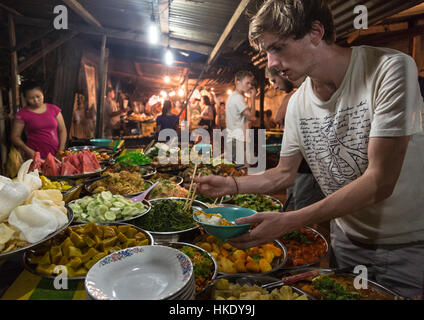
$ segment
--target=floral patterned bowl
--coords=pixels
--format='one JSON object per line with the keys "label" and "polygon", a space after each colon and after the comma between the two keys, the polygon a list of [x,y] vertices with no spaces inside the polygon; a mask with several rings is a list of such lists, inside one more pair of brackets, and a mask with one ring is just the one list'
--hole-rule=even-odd
{"label": "floral patterned bowl", "polygon": [[188,257],[177,249],[164,246],[152,246],[134,247],[115,252],[98,261],[88,272],[85,281],[86,292],[89,298],[97,300],[157,300],[172,299],[181,295],[187,290],[191,290],[190,286],[194,286],[193,278],[194,278],[192,263]]}

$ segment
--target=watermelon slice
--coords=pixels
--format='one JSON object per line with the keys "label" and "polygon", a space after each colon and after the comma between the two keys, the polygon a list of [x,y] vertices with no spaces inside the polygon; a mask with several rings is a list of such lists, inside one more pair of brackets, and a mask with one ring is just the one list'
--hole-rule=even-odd
{"label": "watermelon slice", "polygon": [[90,157],[92,161],[93,167],[94,167],[96,171],[101,169],[101,167],[97,159],[96,155],[90,152],[88,154]]}
{"label": "watermelon slice", "polygon": [[42,166],[45,161],[43,159],[42,160],[39,152],[36,152],[35,157],[34,155],[33,161],[30,166],[29,171],[30,172],[34,171],[36,168],[40,173],[42,170]]}
{"label": "watermelon slice", "polygon": [[63,176],[76,175],[80,174],[79,170],[72,165],[71,161],[68,160],[68,161],[62,163],[60,175]]}
{"label": "watermelon slice", "polygon": [[77,154],[75,153],[68,155],[65,160],[69,160],[72,165],[78,170],[81,175],[82,172],[81,163],[79,158]]}
{"label": "watermelon slice", "polygon": [[84,152],[82,154],[82,173],[89,173],[94,172],[96,171],[96,167],[93,164],[90,155]]}
{"label": "watermelon slice", "polygon": [[50,152],[41,167],[41,169],[43,175],[48,176],[58,176],[60,172],[60,167],[57,162],[58,161]]}

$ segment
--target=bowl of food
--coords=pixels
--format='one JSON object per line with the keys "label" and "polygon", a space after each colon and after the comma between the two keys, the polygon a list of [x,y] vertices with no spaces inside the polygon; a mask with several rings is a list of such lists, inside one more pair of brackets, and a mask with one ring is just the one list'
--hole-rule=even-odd
{"label": "bowl of food", "polygon": [[225,204],[229,202],[233,199],[233,196],[231,195],[226,195],[222,197],[214,198],[216,197],[209,197],[201,194],[197,194],[195,199],[205,203],[209,205],[210,207],[215,206],[222,205],[220,204]]}
{"label": "bowl of food", "polygon": [[[74,212],[69,208],[65,207],[66,209],[67,222],[63,224],[58,224],[56,230],[48,234],[40,240],[36,241],[32,241],[25,238],[24,233],[20,229],[15,226],[10,224],[6,221],[0,223],[1,232],[0,233],[2,241],[0,247],[0,261],[8,258],[16,254],[21,254],[27,250],[31,249],[52,238],[67,228],[72,222],[74,218]],[[34,210],[32,215],[20,215],[23,217],[29,217],[24,219],[21,218],[13,224],[16,225],[18,221],[20,226],[24,228],[26,234],[31,233],[46,234],[48,229],[50,232],[51,228],[47,224],[45,216],[40,216],[43,220],[35,216],[36,212]]]}
{"label": "bowl of food", "polygon": [[151,207],[149,201],[145,200],[141,202],[135,202],[121,195],[114,195],[108,191],[103,191],[103,192],[69,202],[67,205],[72,211],[74,215],[74,223],[83,223],[92,222],[101,223],[124,222],[135,221],[150,211]]}
{"label": "bowl of food", "polygon": [[34,248],[26,251],[23,256],[23,263],[25,268],[32,273],[46,278],[55,279],[60,268],[55,267],[61,264],[66,270],[69,280],[79,280],[84,279],[88,271],[97,261],[114,252],[120,250],[135,246],[153,245],[153,238],[148,232],[130,224],[120,223],[115,223],[102,225],[91,222],[87,224],[74,226],[67,228],[49,240]]}
{"label": "bowl of food", "polygon": [[183,177],[176,175],[169,174],[163,173],[156,173],[150,177],[151,182],[155,182],[159,180],[167,180],[178,185],[180,185],[182,184],[184,180]]}
{"label": "bowl of food", "polygon": [[95,181],[91,184],[85,185],[85,188],[88,193],[93,194],[100,193],[104,191],[109,191],[113,194],[116,194],[130,196],[135,196],[141,193],[150,187],[153,184],[149,181],[144,179],[139,171],[133,168],[129,169],[122,169],[118,171],[112,168],[105,171],[102,176],[109,175],[109,177],[99,180]]}
{"label": "bowl of food", "polygon": [[260,212],[278,211],[282,211],[283,206],[281,202],[277,199],[273,197],[267,195],[257,194],[238,194],[233,197],[228,203],[234,204],[238,206],[251,209]]}
{"label": "bowl of food", "polygon": [[82,186],[79,184],[77,184],[75,180],[67,179],[50,179],[44,176],[40,176],[42,183],[41,190],[57,189],[57,190],[61,191],[63,197],[63,201],[67,203],[78,198],[82,190]]}
{"label": "bowl of food", "polygon": [[153,179],[152,182],[159,182],[158,185],[151,190],[147,197],[150,200],[160,198],[174,197],[187,198],[188,194],[188,190],[172,181],[163,178],[159,178],[157,179]]}
{"label": "bowl of food", "polygon": [[216,262],[212,255],[205,250],[193,244],[181,242],[173,242],[169,243],[164,243],[164,245],[169,246],[175,248],[179,250],[188,256],[192,262],[194,267],[195,280],[196,288],[196,296],[200,296],[206,291],[208,287],[212,285],[216,278],[218,274],[218,267]]}
{"label": "bowl of food", "polygon": [[209,208],[204,203],[194,200],[190,208],[185,207],[187,198],[175,197],[168,197],[148,200],[150,201],[152,207],[148,214],[145,215],[138,219],[134,223],[141,228],[150,232],[153,236],[156,243],[171,242],[177,242],[186,234],[193,232],[199,228],[193,219],[193,212]]}
{"label": "bowl of food", "polygon": [[251,216],[257,212],[250,209],[232,206],[230,207],[217,207],[195,212],[193,215],[193,219],[202,226],[203,229],[208,233],[224,241],[230,238],[239,236],[249,231],[251,224],[236,224],[235,220],[239,218]]}
{"label": "bowl of food", "polygon": [[221,241],[215,237],[211,235],[204,234],[197,237],[192,241],[195,245],[209,252],[217,261],[219,274],[234,275],[250,275],[254,276],[270,274],[275,272],[285,265],[287,258],[287,251],[284,245],[280,241],[275,240],[271,243],[264,244],[247,249],[239,249],[226,242]]}
{"label": "bowl of food", "polygon": [[148,179],[155,175],[157,172],[156,168],[149,166],[140,166],[138,170],[144,179]]}
{"label": "bowl of food", "polygon": [[293,284],[296,287],[318,300],[394,300],[403,299],[399,295],[379,284],[371,280],[367,280],[367,288],[356,288],[354,283],[355,279],[358,275],[349,273],[338,273],[331,269],[322,269],[322,274],[313,278],[309,278]]}
{"label": "bowl of food", "polygon": [[317,265],[329,254],[329,244],[323,235],[316,230],[310,227],[304,227],[286,234],[281,237],[280,241],[284,244],[287,249],[288,255],[288,259],[283,269],[290,270],[299,269],[312,266]]}
{"label": "bowl of food", "polygon": [[280,279],[269,276],[236,275],[221,275],[216,280],[210,291],[209,289],[209,299],[216,300],[313,300],[313,298],[298,288],[291,286],[279,284],[280,285],[270,286],[266,289],[261,287],[279,281]]}
{"label": "bowl of food", "polygon": [[120,165],[123,168],[137,166],[141,166],[150,164],[152,161],[152,159],[146,155],[140,152],[135,151],[132,151],[128,152],[124,153],[126,154],[122,154],[115,159],[115,163]]}

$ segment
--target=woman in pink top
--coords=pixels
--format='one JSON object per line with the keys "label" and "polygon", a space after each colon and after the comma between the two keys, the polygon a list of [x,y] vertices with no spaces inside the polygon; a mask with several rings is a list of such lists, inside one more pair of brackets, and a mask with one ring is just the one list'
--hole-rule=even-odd
{"label": "woman in pink top", "polygon": [[[40,152],[41,158],[46,158],[49,153],[56,155],[57,151],[63,151],[66,143],[67,133],[65,123],[59,107],[51,104],[44,103],[44,96],[41,87],[35,83],[28,83],[23,86],[23,93],[28,105],[15,114],[15,119],[11,134],[13,144],[24,152],[27,158],[33,158],[36,152]],[[25,128],[26,144],[22,139],[22,133]]]}

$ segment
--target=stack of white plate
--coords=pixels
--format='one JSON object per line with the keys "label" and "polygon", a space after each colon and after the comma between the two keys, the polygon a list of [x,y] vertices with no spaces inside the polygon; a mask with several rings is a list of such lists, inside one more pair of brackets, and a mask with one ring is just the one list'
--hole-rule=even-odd
{"label": "stack of white plate", "polygon": [[88,299],[103,300],[187,300],[194,299],[195,295],[195,282],[192,262],[185,254],[176,249],[164,246],[139,246],[117,251],[98,261],[88,272],[85,281],[85,287]]}

